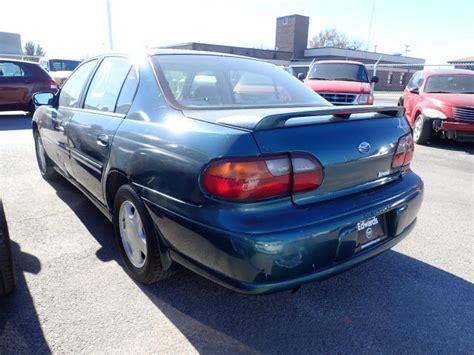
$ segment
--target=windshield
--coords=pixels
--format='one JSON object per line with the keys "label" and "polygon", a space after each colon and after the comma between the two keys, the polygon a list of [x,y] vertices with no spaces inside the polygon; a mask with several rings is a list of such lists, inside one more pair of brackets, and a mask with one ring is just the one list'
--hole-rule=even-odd
{"label": "windshield", "polygon": [[336,80],[347,81],[364,82],[368,82],[368,78],[366,70],[364,66],[359,64],[337,63],[316,63],[311,68],[307,79],[312,80]]}
{"label": "windshield", "polygon": [[461,93],[470,94],[474,93],[474,75],[464,74],[456,74],[454,75],[433,75],[428,78],[425,87],[425,93]]}
{"label": "windshield", "polygon": [[54,59],[49,61],[50,65],[50,71],[73,71],[80,63],[80,61],[70,60]]}
{"label": "windshield", "polygon": [[208,55],[180,55],[157,55],[152,58],[158,77],[168,99],[174,105],[192,108],[226,108],[249,107],[299,106],[326,106],[330,104],[299,81],[273,64],[242,58]]}

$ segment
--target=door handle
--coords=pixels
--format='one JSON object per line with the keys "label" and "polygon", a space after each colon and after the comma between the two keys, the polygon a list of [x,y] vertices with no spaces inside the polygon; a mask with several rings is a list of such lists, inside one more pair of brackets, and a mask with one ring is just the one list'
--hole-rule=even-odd
{"label": "door handle", "polygon": [[64,131],[64,127],[62,123],[63,121],[59,119],[55,118],[52,118],[52,120],[53,126],[55,130],[63,132]]}
{"label": "door handle", "polygon": [[97,144],[105,147],[109,145],[109,136],[105,134],[101,134],[97,136]]}

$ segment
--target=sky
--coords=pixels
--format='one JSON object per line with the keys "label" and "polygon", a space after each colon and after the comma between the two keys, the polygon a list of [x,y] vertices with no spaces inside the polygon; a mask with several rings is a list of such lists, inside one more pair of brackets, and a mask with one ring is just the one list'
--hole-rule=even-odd
{"label": "sky", "polygon": [[[474,55],[474,0],[468,0],[331,0],[222,0],[218,1],[204,0],[110,0],[114,50],[134,52],[149,47],[189,42],[199,42],[237,46],[274,48],[276,17],[297,14],[310,16],[309,39],[326,27],[334,27],[349,36],[369,43],[370,51],[377,45],[377,53],[405,53],[405,44],[410,46],[409,56],[425,58],[429,64],[440,64],[450,60]],[[22,42],[31,41],[41,44],[50,56],[60,56],[70,58],[82,58],[108,51],[107,0],[3,0],[1,8],[0,31],[21,33]],[[370,35],[369,30],[373,3],[374,12]]]}

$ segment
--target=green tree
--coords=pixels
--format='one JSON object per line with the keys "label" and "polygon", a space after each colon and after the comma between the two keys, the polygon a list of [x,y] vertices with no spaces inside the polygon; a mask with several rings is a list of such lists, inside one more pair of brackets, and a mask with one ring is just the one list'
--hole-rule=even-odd
{"label": "green tree", "polygon": [[320,31],[318,35],[314,36],[310,41],[310,48],[327,47],[332,47],[350,49],[361,49],[365,47],[365,43],[355,38],[349,38],[348,36],[334,28],[327,28]]}
{"label": "green tree", "polygon": [[47,53],[46,52],[43,47],[39,44],[35,44],[35,43],[31,41],[27,41],[24,46],[24,50],[25,60],[35,61],[37,62],[39,61],[39,57],[43,56]]}

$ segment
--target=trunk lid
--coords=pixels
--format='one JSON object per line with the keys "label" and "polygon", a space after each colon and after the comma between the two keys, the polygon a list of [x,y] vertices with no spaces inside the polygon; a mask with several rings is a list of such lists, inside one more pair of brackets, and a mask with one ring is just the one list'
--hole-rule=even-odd
{"label": "trunk lid", "polygon": [[246,115],[241,110],[237,110],[231,115],[221,113],[214,122],[251,130],[262,154],[293,153],[299,152],[310,153],[320,161],[324,170],[324,181],[317,190],[294,194],[292,198],[295,204],[302,205],[339,197],[379,186],[398,178],[400,174],[400,168],[392,169],[391,164],[400,137],[410,132],[410,128],[400,109],[396,107],[350,106],[352,107],[326,107],[309,109],[277,110],[252,110]]}

